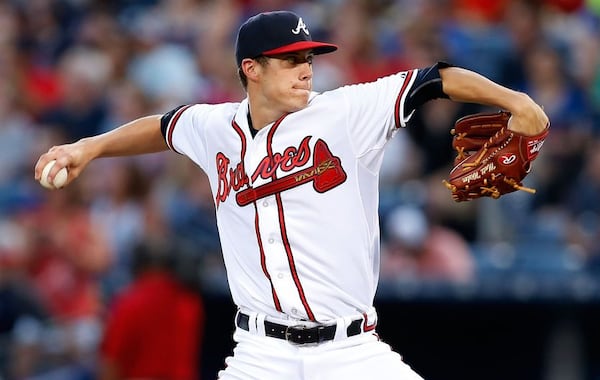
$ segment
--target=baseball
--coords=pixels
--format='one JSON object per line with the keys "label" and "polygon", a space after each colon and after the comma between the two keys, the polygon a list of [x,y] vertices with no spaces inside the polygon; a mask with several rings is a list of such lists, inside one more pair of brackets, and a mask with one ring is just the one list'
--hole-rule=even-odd
{"label": "baseball", "polygon": [[54,160],[52,160],[47,163],[42,172],[40,180],[40,184],[44,187],[48,189],[57,189],[62,187],[65,185],[68,178],[68,173],[66,168],[63,168],[56,174],[52,183],[48,182],[48,175],[53,166],[57,162]]}

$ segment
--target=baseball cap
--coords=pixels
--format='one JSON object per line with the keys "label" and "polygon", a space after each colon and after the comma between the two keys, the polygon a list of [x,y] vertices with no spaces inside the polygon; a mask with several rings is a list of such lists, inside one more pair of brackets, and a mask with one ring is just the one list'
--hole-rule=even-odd
{"label": "baseball cap", "polygon": [[248,58],[255,58],[262,55],[272,55],[293,52],[308,49],[312,49],[315,54],[323,54],[332,52],[338,49],[337,45],[321,42],[313,41],[308,28],[301,17],[290,11],[273,11],[258,14],[250,18],[242,24],[238,32],[236,43],[236,59],[239,67],[243,59]]}

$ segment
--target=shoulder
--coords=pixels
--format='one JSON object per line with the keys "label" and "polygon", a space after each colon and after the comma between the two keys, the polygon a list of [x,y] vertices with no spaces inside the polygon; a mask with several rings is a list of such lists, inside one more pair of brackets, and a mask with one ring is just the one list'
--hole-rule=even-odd
{"label": "shoulder", "polygon": [[399,84],[407,83],[414,79],[419,70],[417,69],[412,69],[410,70],[402,71],[378,78],[375,80],[368,82],[364,82],[349,84],[317,94],[321,96],[338,96],[345,93],[350,93],[358,91],[365,91],[372,88],[373,89],[384,88],[391,85],[396,86]]}
{"label": "shoulder", "polygon": [[352,108],[359,105],[370,106],[384,105],[388,103],[381,99],[394,99],[400,94],[404,93],[413,86],[417,71],[416,69],[396,73],[382,77],[370,82],[364,82],[346,85],[319,93],[314,93],[311,97],[311,104],[335,104],[339,106],[345,105]]}
{"label": "shoulder", "polygon": [[195,104],[191,104],[187,106],[186,111],[195,114],[201,115],[201,114],[213,116],[221,116],[230,117],[236,114],[239,108],[241,103],[220,103],[216,104],[200,103]]}
{"label": "shoulder", "polygon": [[201,129],[220,126],[224,124],[229,124],[234,118],[240,108],[241,103],[221,103],[217,104],[197,103],[180,106],[163,115],[162,121],[164,132],[167,133],[170,125],[187,125],[195,129],[199,128]]}

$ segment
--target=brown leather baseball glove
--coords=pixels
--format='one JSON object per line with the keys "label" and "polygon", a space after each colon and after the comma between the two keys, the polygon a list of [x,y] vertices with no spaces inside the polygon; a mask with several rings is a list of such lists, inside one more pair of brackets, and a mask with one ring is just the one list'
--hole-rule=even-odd
{"label": "brown leather baseball glove", "polygon": [[530,171],[532,162],[537,156],[549,131],[548,125],[540,134],[533,136],[527,136],[508,129],[508,124],[511,114],[505,111],[494,113],[482,113],[465,116],[457,121],[454,129],[450,132],[454,135],[453,148],[458,152],[448,180],[444,180],[444,184],[451,191],[452,197],[457,202],[466,201],[482,197],[491,197],[496,199],[505,194],[519,190],[535,193],[534,189],[524,187],[522,181]]}
{"label": "brown leather baseball glove", "polygon": [[502,128],[506,126],[511,115],[508,111],[500,111],[497,113],[478,113],[465,116],[457,120],[454,127],[451,131],[453,136],[452,147],[457,153],[454,162],[455,166],[468,157],[479,150],[492,136]]}

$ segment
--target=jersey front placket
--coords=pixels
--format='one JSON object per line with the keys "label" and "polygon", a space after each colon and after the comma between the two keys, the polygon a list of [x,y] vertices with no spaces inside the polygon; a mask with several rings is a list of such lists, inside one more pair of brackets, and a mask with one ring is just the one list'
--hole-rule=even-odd
{"label": "jersey front placket", "polygon": [[[295,264],[286,247],[284,240],[288,232],[282,224],[283,212],[281,203],[278,193],[254,200],[258,226],[256,238],[261,239],[266,268],[281,306],[281,311],[293,317],[301,319],[314,319],[313,315],[302,300],[302,288],[294,268]],[[263,128],[249,143],[245,164],[248,174],[253,178],[251,184],[254,188],[269,183],[283,174],[276,171],[268,178],[264,178],[260,175],[253,175],[265,157],[270,157],[277,152],[281,153],[288,146],[274,146],[273,141],[273,128],[277,128],[278,122],[274,126]],[[253,207],[249,205],[245,207]]]}

